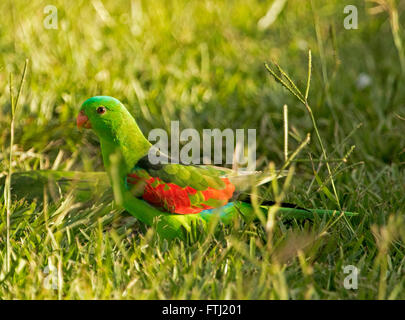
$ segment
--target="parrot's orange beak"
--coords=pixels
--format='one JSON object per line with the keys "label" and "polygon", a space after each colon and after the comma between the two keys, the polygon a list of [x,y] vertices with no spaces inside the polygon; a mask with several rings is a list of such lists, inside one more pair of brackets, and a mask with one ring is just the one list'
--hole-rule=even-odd
{"label": "parrot's orange beak", "polygon": [[77,119],[77,126],[78,128],[82,128],[83,127],[88,129],[91,128],[91,125],[89,120],[87,116],[85,115],[83,110],[78,114]]}

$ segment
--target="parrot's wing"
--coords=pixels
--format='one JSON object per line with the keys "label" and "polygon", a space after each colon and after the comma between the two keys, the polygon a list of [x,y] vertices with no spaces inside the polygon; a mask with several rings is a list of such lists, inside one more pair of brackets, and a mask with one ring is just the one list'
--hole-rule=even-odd
{"label": "parrot's wing", "polygon": [[127,185],[135,196],[140,197],[151,204],[172,213],[184,214],[197,213],[207,209],[211,209],[223,206],[228,203],[231,198],[241,191],[245,190],[254,185],[259,185],[267,182],[282,175],[276,174],[271,175],[260,172],[250,172],[242,171],[238,172],[231,169],[207,165],[187,165],[179,163],[174,163],[168,158],[166,163],[152,164],[147,155],[139,160],[132,172],[127,176]]}
{"label": "parrot's wing", "polygon": [[224,170],[206,166],[185,165],[177,163],[168,163],[152,164],[149,160],[147,155],[138,162],[133,170],[128,174],[127,181],[127,185],[136,196],[141,197],[146,201],[153,205],[171,213],[185,214],[198,213],[204,210],[220,207],[228,203],[235,190],[235,186],[229,181]]}
{"label": "parrot's wing", "polygon": [[279,171],[281,170],[276,170],[272,172],[268,171],[254,171],[242,169],[235,170],[227,168],[220,167],[208,165],[209,166],[199,166],[202,167],[209,167],[217,170],[222,173],[221,177],[227,177],[231,183],[235,185],[236,191],[240,192],[245,191],[254,187],[260,186],[269,182],[275,179],[283,178],[287,175],[288,171],[287,170]]}
{"label": "parrot's wing", "polygon": [[151,176],[158,177],[167,182],[172,182],[182,187],[188,186],[199,190],[203,190],[207,187],[219,188],[223,187],[223,178],[227,178],[235,187],[235,191],[244,191],[253,187],[265,184],[275,179],[281,178],[287,176],[287,170],[277,170],[273,172],[265,171],[251,171],[243,169],[234,170],[229,168],[210,165],[193,165],[181,163],[175,163],[169,156],[165,156],[165,163],[153,164],[151,163],[148,156],[144,156],[137,164],[137,167],[145,169]]}

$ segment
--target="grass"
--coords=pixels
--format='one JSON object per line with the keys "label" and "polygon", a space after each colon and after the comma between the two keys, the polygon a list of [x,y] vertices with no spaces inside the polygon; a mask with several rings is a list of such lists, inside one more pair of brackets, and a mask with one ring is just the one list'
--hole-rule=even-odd
{"label": "grass", "polygon": [[[83,1],[68,7],[61,1],[52,1],[58,10],[58,29],[45,29],[43,24],[45,0],[28,3],[21,1],[1,1],[0,11],[5,12],[0,27],[0,171],[3,178],[19,171],[43,169],[93,171],[103,171],[98,141],[91,132],[77,132],[75,119],[79,106],[86,98],[98,94],[115,96],[127,105],[145,133],[154,128],[170,128],[170,120],[180,120],[181,128],[257,128],[259,168],[281,168],[298,147],[301,153],[292,161],[293,175],[287,189],[274,184],[269,187],[274,196],[305,207],[342,209],[361,213],[350,220],[341,218],[306,221],[286,221],[271,213],[269,221],[246,224],[238,220],[232,228],[222,226],[193,244],[160,242],[152,228],[146,228],[128,214],[117,209],[107,196],[95,192],[94,199],[86,201],[66,192],[58,200],[51,193],[36,201],[21,199],[17,175],[11,175],[11,188],[7,185],[0,206],[0,299],[375,299],[404,299],[405,223],[404,219],[405,107],[403,48],[404,1],[349,1],[359,9],[359,30],[344,30],[343,1],[286,1],[271,26],[258,28],[258,21],[265,16],[271,4],[261,1]],[[10,96],[9,77],[20,78],[26,58],[30,61],[17,109]],[[345,289],[343,267],[353,265],[359,269],[358,290]],[[264,63],[298,95],[300,100],[279,84],[265,68]],[[288,123],[288,151],[285,150],[284,123]],[[308,69],[308,49],[312,51],[312,66]],[[305,147],[307,133],[314,137]],[[288,104],[288,122],[283,109]]]}

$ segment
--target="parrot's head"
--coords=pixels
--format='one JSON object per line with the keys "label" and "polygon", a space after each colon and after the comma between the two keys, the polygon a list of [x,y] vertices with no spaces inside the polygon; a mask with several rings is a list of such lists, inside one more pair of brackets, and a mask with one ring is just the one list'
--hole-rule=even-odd
{"label": "parrot's head", "polygon": [[82,128],[93,129],[96,134],[101,138],[110,139],[114,139],[115,135],[119,134],[121,128],[125,126],[128,122],[134,121],[131,115],[122,103],[118,100],[112,97],[106,96],[96,96],[86,100],[82,105],[79,113],[77,117],[77,127]]}

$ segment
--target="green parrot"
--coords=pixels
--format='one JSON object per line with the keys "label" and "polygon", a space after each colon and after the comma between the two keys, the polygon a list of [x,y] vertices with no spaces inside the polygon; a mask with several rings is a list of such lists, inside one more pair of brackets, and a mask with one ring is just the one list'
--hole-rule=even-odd
{"label": "green parrot", "polygon": [[[78,128],[92,129],[99,138],[104,166],[111,184],[116,203],[142,222],[150,226],[156,223],[158,233],[163,238],[170,239],[179,238],[185,240],[193,225],[199,225],[206,227],[210,220],[215,217],[225,224],[230,224],[235,216],[240,216],[246,221],[252,221],[257,215],[249,198],[243,198],[244,191],[253,184],[260,185],[278,177],[263,173],[257,172],[242,175],[230,169],[206,165],[188,165],[171,162],[169,157],[165,163],[154,164],[150,161],[148,155],[152,145],[144,136],[133,117],[119,100],[108,96],[96,96],[84,101],[77,117],[77,124]],[[300,208],[294,205],[283,204],[277,209],[284,217],[301,218],[309,218],[315,215],[325,215],[344,214],[349,217],[357,214],[350,212],[340,212],[336,210],[308,209]],[[273,202],[264,200],[259,206],[261,213],[265,216]]]}

